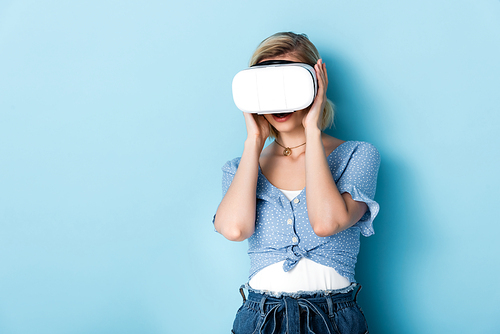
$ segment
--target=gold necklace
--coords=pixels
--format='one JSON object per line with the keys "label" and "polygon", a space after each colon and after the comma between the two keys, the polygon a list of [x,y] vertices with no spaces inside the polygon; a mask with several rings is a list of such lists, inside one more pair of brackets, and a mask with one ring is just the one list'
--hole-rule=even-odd
{"label": "gold necklace", "polygon": [[285,147],[285,146],[281,144],[275,139],[276,144],[277,144],[283,148],[284,148],[283,153],[284,156],[290,156],[292,153],[292,149],[293,149],[297,148],[306,144],[306,142],[304,142],[304,143],[294,147]]}

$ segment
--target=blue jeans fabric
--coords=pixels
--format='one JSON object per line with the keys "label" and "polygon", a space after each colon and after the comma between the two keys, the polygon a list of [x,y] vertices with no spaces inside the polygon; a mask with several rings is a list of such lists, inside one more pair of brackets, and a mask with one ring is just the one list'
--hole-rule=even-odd
{"label": "blue jeans fabric", "polygon": [[369,333],[365,318],[356,301],[357,294],[362,286],[354,283],[349,287],[341,290],[321,291],[306,293],[271,295],[266,292],[251,289],[247,286],[249,298],[245,298],[242,288],[240,290],[244,301],[237,313],[233,325],[232,334],[358,334]]}

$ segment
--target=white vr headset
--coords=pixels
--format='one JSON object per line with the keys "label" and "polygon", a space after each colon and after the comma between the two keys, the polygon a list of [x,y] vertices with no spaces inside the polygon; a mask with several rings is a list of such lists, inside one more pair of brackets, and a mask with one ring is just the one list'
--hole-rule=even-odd
{"label": "white vr headset", "polygon": [[233,80],[232,85],[233,98],[237,107],[244,112],[251,113],[265,114],[291,112],[303,109],[312,104],[317,92],[317,85],[316,74],[314,68],[307,64],[281,60],[273,60],[260,63],[237,73]]}

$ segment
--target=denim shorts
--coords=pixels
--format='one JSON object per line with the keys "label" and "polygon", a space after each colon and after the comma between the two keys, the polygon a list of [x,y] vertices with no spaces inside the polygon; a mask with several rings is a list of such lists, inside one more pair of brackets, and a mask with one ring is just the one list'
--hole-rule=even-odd
{"label": "denim shorts", "polygon": [[361,288],[360,284],[353,283],[349,287],[338,290],[331,290],[297,293],[288,293],[272,294],[268,292],[251,289],[248,284],[244,287],[249,291],[247,299],[241,287],[240,292],[243,298],[243,304],[237,312],[231,333],[236,334],[352,334],[360,334],[369,333],[365,318],[356,301],[357,294]]}

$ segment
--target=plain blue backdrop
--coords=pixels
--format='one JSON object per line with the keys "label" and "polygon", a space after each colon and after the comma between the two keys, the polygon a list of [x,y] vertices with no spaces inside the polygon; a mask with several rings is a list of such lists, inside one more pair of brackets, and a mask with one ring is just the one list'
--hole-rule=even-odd
{"label": "plain blue backdrop", "polygon": [[330,79],[328,96],[337,106],[336,127],[327,132],[339,138],[369,141],[377,146],[382,157],[377,196],[382,211],[375,221],[376,235],[363,239],[356,277],[364,286],[359,299],[373,334],[498,333],[500,325],[498,278],[500,274],[498,227],[500,117],[500,0],[268,1],[65,1],[1,0],[0,5],[0,334],[229,333],[234,314],[241,302],[237,287],[247,279],[246,243],[231,243],[213,231],[211,219],[221,198],[221,165],[242,153],[245,130],[243,118],[232,102],[231,81],[235,73],[244,68],[259,41],[278,31],[306,32],[326,61]]}

